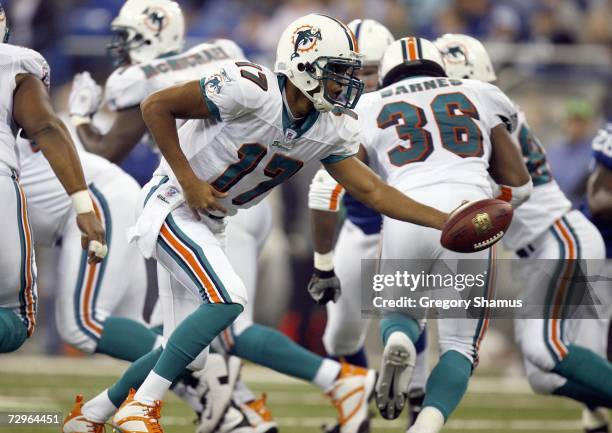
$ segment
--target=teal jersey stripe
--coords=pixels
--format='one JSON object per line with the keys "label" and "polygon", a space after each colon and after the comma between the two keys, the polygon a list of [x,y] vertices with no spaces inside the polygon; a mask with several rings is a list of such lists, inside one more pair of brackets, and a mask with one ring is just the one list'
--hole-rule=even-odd
{"label": "teal jersey stripe", "polygon": [[199,82],[201,94],[210,114],[211,114],[214,119],[218,121],[222,121],[219,110],[218,106],[207,96],[205,87],[206,83],[206,78],[202,78]]}
{"label": "teal jersey stripe", "polygon": [[26,280],[27,265],[26,260],[27,256],[26,251],[25,229],[22,220],[22,208],[23,204],[21,198],[19,187],[17,180],[13,178],[14,186],[17,198],[17,217],[21,251],[20,270],[20,288],[19,292],[20,308],[20,313],[21,319],[29,330],[29,320],[27,316],[26,305],[26,300],[25,291],[27,278]]}
{"label": "teal jersey stripe", "polygon": [[172,248],[160,235],[158,238],[158,242],[162,249],[168,253],[173,260],[184,270],[187,275],[194,283],[198,289],[201,297],[203,301],[207,303],[211,303],[210,299],[206,293],[205,288],[201,284],[197,277],[189,267],[185,264],[183,260]]}
{"label": "teal jersey stripe", "polygon": [[160,186],[167,182],[168,182],[169,178],[168,176],[163,176],[161,180],[158,184],[151,188],[144,201],[144,204],[145,206],[150,198]]}
{"label": "teal jersey stripe", "polygon": [[169,228],[173,233],[176,236],[193,252],[197,259],[211,279],[213,284],[221,296],[221,299],[226,303],[231,303],[233,302],[222,282],[208,261],[202,249],[182,231],[180,229],[174,220],[171,214],[166,219]]}
{"label": "teal jersey stripe", "polygon": [[347,155],[333,155],[333,154],[328,156],[321,160],[320,161],[321,163],[326,164],[332,164],[337,163],[351,157],[355,156],[357,154]]}
{"label": "teal jersey stripe", "polygon": [[[99,191],[93,183],[88,186],[90,190],[99,203],[104,216],[106,239],[106,243],[110,254],[112,245],[112,220],[109,206],[107,201],[103,194]],[[100,268],[98,272],[96,284],[94,291],[92,303],[92,319],[102,328],[104,323],[95,316],[97,301],[100,290],[104,277],[106,268],[109,258],[109,254],[108,254],[104,260],[99,264]]]}
{"label": "teal jersey stripe", "polygon": [[[568,308],[572,303],[572,295],[574,292],[575,281],[580,281],[579,277],[583,276],[582,273],[579,262],[582,256],[581,245],[579,240],[573,228],[564,215],[561,219],[565,226],[569,231],[571,237],[576,247],[576,258],[571,261],[572,266],[570,283],[567,289],[564,300],[564,304],[562,312],[562,316],[565,320]],[[565,328],[563,320],[561,329],[561,339],[565,340]]]}
{"label": "teal jersey stripe", "polygon": [[87,328],[81,319],[80,311],[80,307],[83,284],[87,267],[88,254],[87,250],[83,250],[81,254],[81,258],[80,262],[78,275],[73,297],[74,311],[74,315],[77,325],[82,332],[93,340],[97,342],[99,338]]}
{"label": "teal jersey stripe", "polygon": [[[544,337],[546,346],[554,361],[559,359],[551,343],[550,336],[548,331],[549,323],[552,318],[552,309],[554,308],[553,301],[560,275],[564,266],[565,258],[565,246],[562,240],[556,231],[554,226],[550,228],[550,230],[557,241],[559,246],[561,260],[560,258],[556,269],[547,291],[544,308],[544,319],[543,323],[544,329]],[[561,323],[561,327],[563,328],[563,323]]]}
{"label": "teal jersey stripe", "polygon": [[577,259],[581,259],[582,257],[582,249],[580,241],[573,227],[569,222],[566,217],[567,216],[564,216],[561,218],[565,225],[569,230],[572,236],[573,241],[574,241],[577,247]]}

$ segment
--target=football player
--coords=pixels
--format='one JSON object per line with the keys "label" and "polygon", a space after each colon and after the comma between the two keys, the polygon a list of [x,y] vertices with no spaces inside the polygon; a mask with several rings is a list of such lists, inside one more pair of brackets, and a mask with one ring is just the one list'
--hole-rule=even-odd
{"label": "football player", "polygon": [[[314,249],[314,271],[308,289],[315,302],[326,304],[327,320],[323,342],[328,355],[356,365],[367,367],[367,358],[363,347],[369,320],[361,317],[360,297],[350,295],[358,293],[361,282],[360,272],[355,272],[355,264],[362,259],[377,259],[380,249],[382,216],[353,198],[333,179],[325,169],[321,168],[316,174],[310,187],[309,202]],[[347,24],[355,35],[362,55],[362,68],[357,75],[364,81],[364,92],[375,91],[378,87],[378,67],[385,50],[395,40],[390,31],[383,25],[372,19],[358,19]],[[410,419],[415,419],[422,405],[426,375],[414,375],[409,387]],[[341,202],[347,214],[334,249],[333,243]],[[418,356],[416,369],[426,369],[427,361],[425,351],[422,356]],[[425,348],[425,331],[415,346],[419,355]],[[340,296],[342,286],[348,295]]]}
{"label": "football player", "polygon": [[85,181],[77,153],[66,128],[53,110],[48,93],[50,78],[49,66],[40,54],[32,50],[8,44],[9,31],[4,10],[0,4],[0,34],[2,38],[0,45],[1,104],[2,120],[0,124],[0,195],[3,200],[2,221],[6,224],[0,261],[0,353],[16,351],[34,331],[36,323],[36,272],[32,236],[25,194],[19,182],[20,169],[16,141],[18,134],[35,141],[73,203],[78,231],[77,239],[85,251],[83,259],[91,264],[99,263],[106,254],[105,232],[95,212]]}
{"label": "football player", "polygon": [[[515,114],[514,106],[498,88],[484,83],[447,78],[442,57],[432,42],[421,38],[407,37],[396,41],[387,48],[380,64],[380,90],[363,96],[357,108],[362,127],[362,142],[369,159],[381,177],[400,190],[429,205],[449,211],[458,205],[460,198],[475,200],[490,197],[489,172],[501,183],[523,193],[517,195],[513,205],[518,206],[529,194],[531,182],[518,151],[513,145],[502,118],[512,120]],[[427,381],[423,407],[409,433],[438,433],[464,395],[469,379],[478,361],[478,349],[488,325],[489,312],[484,307],[477,318],[438,319],[440,358]],[[456,253],[441,246],[436,230],[383,217],[381,260],[379,274],[393,273],[393,263],[385,259],[429,259],[420,264],[412,263],[410,272],[442,272],[447,260],[476,259],[473,272],[488,272],[489,279],[481,290],[485,297],[491,297],[495,248],[467,254]],[[376,392],[376,403],[383,417],[390,419],[397,417],[403,408],[416,356],[414,344],[420,336],[424,321],[403,312],[386,314],[380,322],[380,333],[385,347]]]}
{"label": "football player", "polygon": [[74,221],[70,202],[45,158],[40,154],[37,144],[23,139],[18,139],[21,169],[21,181],[32,211],[31,219],[35,245],[58,246],[59,257],[56,304],[56,319],[58,332],[64,341],[84,353],[103,353],[124,360],[133,361],[152,350],[159,342],[160,337],[143,324],[142,313],[146,291],[146,275],[144,262],[134,245],[129,245],[125,233],[135,221],[136,207],[140,189],[138,184],[118,167],[102,158],[87,152],[80,153],[86,181],[96,210],[104,225],[107,235],[108,255],[103,263],[87,264],[85,252],[81,253],[75,246],[80,232]]}
{"label": "football player", "polygon": [[[537,393],[565,396],[584,403],[589,407],[609,406],[612,401],[612,368],[605,358],[605,336],[610,320],[565,320],[551,312],[555,305],[546,304],[542,319],[515,319],[515,334],[523,355],[528,381]],[[577,210],[572,210],[570,202],[561,191],[553,177],[546,161],[546,153],[526,122],[525,113],[519,110],[517,127],[512,136],[522,154],[534,186],[531,196],[521,207],[515,210],[512,223],[502,241],[505,247],[515,252],[518,257],[531,260],[540,259],[556,259],[560,270],[579,259],[593,259],[588,262],[588,275],[597,275],[604,255],[604,245],[600,232]],[[466,35],[446,34],[434,42],[445,58],[447,72],[450,77],[495,82],[496,75],[486,49],[477,39]],[[544,292],[547,298],[554,299],[567,288],[563,278],[551,284],[549,273],[535,273],[529,276],[529,284]],[[607,422],[599,415],[608,411],[586,412],[586,429],[597,428],[604,424],[607,432]],[[513,195],[501,188],[501,197]]]}
{"label": "football player", "polygon": [[[185,22],[183,13],[178,3],[168,0],[128,0],[111,24],[113,39],[109,51],[117,67],[105,83],[105,98],[107,105],[116,115],[112,125],[106,133],[102,133],[93,125],[92,120],[102,101],[102,90],[87,71],[75,76],[69,103],[70,116],[83,146],[88,150],[116,163],[121,162],[142,138],[146,131],[139,104],[153,92],[173,85],[205,76],[221,62],[230,59],[245,59],[242,50],[233,41],[222,39],[202,43],[182,53],[185,40]],[[270,226],[270,211],[267,203],[263,202],[245,218],[241,218],[231,224],[229,240],[230,245],[236,236],[258,232],[249,240],[262,247],[265,233],[258,229]],[[254,279],[251,275],[253,258],[257,258],[257,252],[252,248],[231,247],[230,256],[240,272],[240,276],[247,279],[249,291],[254,290]],[[192,379],[187,377],[173,388],[175,392],[185,398],[196,411],[201,413],[203,409]],[[248,404],[257,405],[262,401],[254,398],[245,402],[244,411],[248,410]],[[252,318],[252,309],[247,308],[245,315]],[[74,321],[62,325],[62,329],[71,329],[68,325]],[[157,325],[155,313],[150,324]],[[126,329],[124,334],[126,338],[133,333]],[[142,344],[148,344],[149,339],[141,338]],[[118,285],[114,290],[120,292]],[[219,421],[213,416],[212,421]]]}
{"label": "football player", "polygon": [[[164,332],[168,337],[164,349],[152,352],[134,363],[115,385],[86,404],[97,415],[91,426],[98,425],[115,412],[112,424],[128,432],[136,431],[131,424],[145,432],[160,431],[159,423],[161,400],[171,384],[187,366],[200,364],[204,360],[203,349],[241,313],[246,300],[244,285],[231,266],[223,250],[224,217],[260,202],[271,189],[296,173],[309,161],[322,160],[334,177],[359,199],[379,211],[396,218],[441,229],[449,215],[414,201],[383,182],[354,157],[358,149],[358,125],[352,111],[364,86],[353,74],[360,64],[357,45],[350,30],[335,18],[311,13],[289,24],[279,41],[275,73],[254,63],[229,61],[199,81],[193,81],[157,92],[145,100],[142,106],[143,118],[164,157],[153,179],[143,190],[144,208],[131,235],[145,257],[154,257],[170,276],[168,285],[161,290],[161,300],[174,308],[164,308]],[[326,390],[339,411],[340,432],[358,431],[367,421],[367,400],[373,389],[375,378],[374,371],[301,353],[301,362],[296,366],[296,353],[281,350],[271,341],[253,339],[253,346],[244,349],[252,357],[309,380]],[[176,130],[176,118],[192,118],[180,130]],[[133,386],[138,387],[137,393],[128,393]]]}
{"label": "football player", "polygon": [[182,53],[185,40],[185,23],[181,7],[173,0],[128,0],[111,23],[113,40],[108,49],[117,67],[106,81],[104,95],[107,105],[116,115],[112,125],[106,133],[101,133],[91,122],[102,101],[102,90],[87,71],[76,75],[74,79],[69,104],[70,117],[85,149],[116,163],[120,163],[147,132],[139,105],[147,96],[158,90],[205,75],[222,61],[229,59],[245,59],[243,52],[233,41],[221,39],[199,44]]}

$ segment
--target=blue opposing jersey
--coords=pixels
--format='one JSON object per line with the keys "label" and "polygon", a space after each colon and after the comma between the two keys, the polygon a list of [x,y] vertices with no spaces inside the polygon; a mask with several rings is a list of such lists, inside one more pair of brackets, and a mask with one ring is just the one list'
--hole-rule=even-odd
{"label": "blue opposing jersey", "polygon": [[365,205],[347,193],[343,196],[343,202],[346,212],[346,218],[358,227],[359,227],[364,234],[369,235],[381,232],[382,222],[382,218],[381,214]]}
{"label": "blue opposing jersey", "polygon": [[[599,131],[592,144],[594,161],[609,170],[612,170],[612,123],[608,123],[604,128]],[[597,218],[592,216],[587,206],[583,206],[583,211],[596,226],[601,233],[604,239],[606,247],[606,258],[612,258],[612,220],[608,218]]]}

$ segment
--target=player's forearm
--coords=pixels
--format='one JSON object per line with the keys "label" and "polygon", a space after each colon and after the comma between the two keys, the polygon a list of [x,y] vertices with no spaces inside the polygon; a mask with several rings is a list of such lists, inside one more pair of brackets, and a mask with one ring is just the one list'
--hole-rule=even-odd
{"label": "player's forearm", "polygon": [[321,254],[329,253],[333,249],[334,237],[338,221],[338,213],[311,209],[310,214],[311,228],[314,251]]}
{"label": "player's forearm", "polygon": [[30,135],[30,139],[34,140],[40,148],[66,191],[69,195],[75,192],[87,189],[85,180],[79,158],[76,149],[64,124],[57,118],[48,121]]}
{"label": "player's forearm", "polygon": [[400,220],[423,226],[430,227],[441,230],[448,218],[448,214],[442,212],[413,200],[398,190],[382,182],[377,182],[372,191],[363,197],[356,197],[361,201],[368,206],[389,217]]}
{"label": "player's forearm", "polygon": [[164,106],[156,97],[157,94],[153,94],[143,102],[141,106],[143,119],[160,151],[170,166],[178,181],[183,187],[186,185],[198,180],[186,157],[181,148],[176,127],[176,119],[171,111]]}
{"label": "player's forearm", "polygon": [[112,151],[111,146],[105,142],[103,133],[102,135],[91,123],[87,123],[76,126],[77,134],[84,148],[88,151],[103,157],[113,162],[118,162],[119,158]]}

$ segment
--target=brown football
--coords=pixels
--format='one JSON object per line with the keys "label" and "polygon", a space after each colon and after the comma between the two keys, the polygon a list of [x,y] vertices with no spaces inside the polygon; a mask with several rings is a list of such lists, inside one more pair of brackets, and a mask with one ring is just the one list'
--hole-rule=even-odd
{"label": "brown football", "polygon": [[464,204],[453,212],[443,228],[441,238],[441,244],[446,248],[457,252],[468,253],[482,250],[491,246],[502,238],[511,222],[513,213],[512,206],[507,202],[497,199],[485,199]]}

